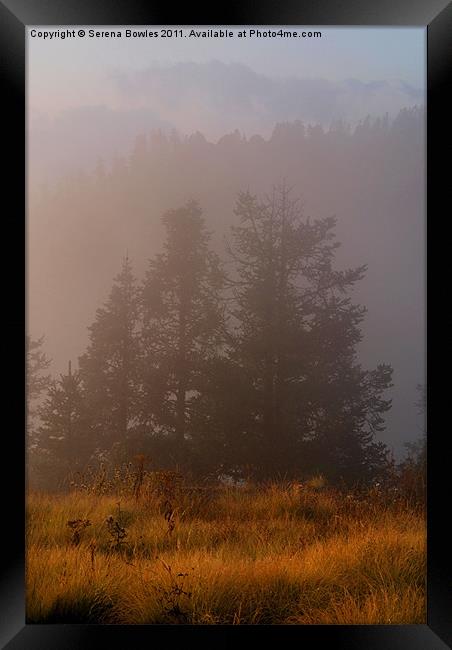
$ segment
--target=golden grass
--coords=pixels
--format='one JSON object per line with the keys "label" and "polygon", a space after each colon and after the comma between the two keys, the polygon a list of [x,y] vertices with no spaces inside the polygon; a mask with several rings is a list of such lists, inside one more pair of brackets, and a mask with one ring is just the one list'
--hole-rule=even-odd
{"label": "golden grass", "polygon": [[[425,522],[423,516],[401,503],[341,496],[316,484],[302,489],[276,485],[263,489],[225,489],[195,508],[182,501],[175,510],[175,526],[171,535],[156,498],[131,499],[111,497],[74,493],[62,495],[29,494],[27,532],[27,622],[78,622],[137,624],[162,623],[205,624],[402,624],[425,623]],[[128,531],[124,543],[116,548],[104,520],[111,515]],[[82,531],[79,545],[72,544],[67,521],[88,518],[92,524]]]}

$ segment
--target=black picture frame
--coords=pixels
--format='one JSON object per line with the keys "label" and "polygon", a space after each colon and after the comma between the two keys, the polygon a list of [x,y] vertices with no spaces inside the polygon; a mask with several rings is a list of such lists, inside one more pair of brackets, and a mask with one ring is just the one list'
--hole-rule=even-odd
{"label": "black picture frame", "polygon": [[[450,318],[447,309],[447,282],[450,218],[445,209],[449,202],[450,175],[447,157],[440,157],[441,151],[451,152],[446,95],[450,81],[452,42],[452,5],[445,0],[355,0],[344,2],[336,0],[287,1],[270,4],[231,0],[224,9],[213,5],[200,10],[188,4],[180,8],[137,0],[4,0],[0,4],[0,69],[3,91],[2,96],[3,121],[2,159],[5,163],[2,213],[3,259],[2,361],[3,376],[7,379],[3,414],[2,469],[0,473],[3,486],[0,516],[2,547],[2,572],[0,588],[0,646],[9,650],[32,649],[58,650],[120,647],[132,649],[146,647],[153,643],[211,643],[227,645],[238,640],[255,642],[263,632],[269,643],[293,641],[306,649],[321,646],[369,650],[384,649],[439,650],[452,646],[452,577],[450,540],[447,531],[450,458],[444,451],[448,432],[442,421],[448,422],[448,382],[440,374],[440,368],[450,369]],[[24,487],[25,483],[25,366],[24,361],[26,264],[25,229],[26,198],[25,191],[25,26],[30,25],[233,25],[424,26],[427,30],[427,166],[428,338],[428,567],[427,574],[428,616],[426,625],[390,626],[254,626],[244,627],[57,625],[25,625],[24,583],[25,575]],[[438,300],[434,299],[438,286],[443,289]]]}

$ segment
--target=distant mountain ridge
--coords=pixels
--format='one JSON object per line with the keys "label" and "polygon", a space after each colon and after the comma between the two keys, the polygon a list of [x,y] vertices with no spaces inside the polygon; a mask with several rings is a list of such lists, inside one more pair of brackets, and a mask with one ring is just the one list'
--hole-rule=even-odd
{"label": "distant mountain ridge", "polygon": [[[338,82],[319,78],[272,77],[261,74],[242,64],[212,61],[207,63],[194,63],[184,62],[169,66],[153,66],[131,74],[118,72],[111,77],[120,97],[126,98],[130,106],[152,106],[160,115],[163,110],[166,117],[183,131],[202,130],[208,136],[215,137],[224,132],[238,127],[248,135],[256,133],[266,134],[277,121],[300,119],[306,122],[319,122],[325,125],[339,118],[354,123],[367,115],[396,114],[402,107],[425,103],[423,92],[402,81],[380,80],[365,82],[353,78]],[[177,115],[179,106],[183,106],[184,114],[192,108],[197,110],[197,115],[189,115],[191,123],[180,124]],[[201,118],[211,122],[211,133]]]}
{"label": "distant mountain ridge", "polygon": [[214,141],[237,129],[248,137],[258,134],[269,138],[276,123],[299,120],[305,123],[328,125],[340,119],[353,125],[367,116],[388,115],[393,118],[402,108],[425,104],[423,92],[402,81],[379,80],[368,82],[352,79],[336,82],[323,79],[275,78],[261,74],[242,64],[212,61],[208,63],[180,63],[169,66],[153,66],[134,73],[117,72],[108,77],[117,94],[119,108],[103,106],[83,106],[61,112],[54,120],[34,114],[29,115],[29,143],[30,169],[33,180],[39,183],[79,168],[90,170],[95,166],[99,157],[109,159],[130,148],[136,135],[159,128],[168,133],[174,128],[181,133],[203,132],[208,140]]}

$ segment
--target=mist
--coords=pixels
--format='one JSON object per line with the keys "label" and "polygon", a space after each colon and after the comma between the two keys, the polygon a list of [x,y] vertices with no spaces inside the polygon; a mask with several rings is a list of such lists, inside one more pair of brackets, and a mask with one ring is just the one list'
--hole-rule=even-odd
{"label": "mist", "polygon": [[302,198],[304,213],[315,218],[337,216],[337,237],[341,245],[336,256],[341,267],[368,264],[366,276],[355,290],[354,299],[367,308],[359,353],[365,367],[384,361],[394,366],[393,406],[387,417],[387,428],[381,437],[398,453],[403,442],[418,437],[422,425],[416,409],[416,384],[424,383],[425,315],[424,113],[422,109],[403,110],[393,121],[385,118],[364,121],[354,129],[341,123],[324,130],[321,126],[306,127],[299,121],[276,125],[269,139],[256,135],[247,139],[237,131],[225,135],[215,143],[208,140],[199,132],[186,136],[166,136],[158,132],[143,132],[123,156],[100,163],[93,172],[76,173],[45,190],[36,188],[30,194],[28,218],[28,329],[34,336],[46,335],[46,347],[56,373],[65,370],[69,359],[76,360],[87,344],[88,329],[97,308],[106,299],[111,283],[126,252],[140,278],[149,258],[158,252],[164,238],[160,220],[163,212],[191,199],[199,200],[209,227],[213,231],[216,251],[223,256],[230,225],[235,222],[233,211],[237,191],[246,190],[259,194],[271,191],[272,185],[284,179]]}
{"label": "mist", "polygon": [[31,184],[45,184],[80,169],[92,171],[100,158],[110,160],[116,155],[127,154],[136,135],[158,129],[169,135],[173,131],[188,135],[200,131],[210,142],[217,142],[226,134],[238,130],[248,138],[256,134],[269,139],[277,123],[302,119],[305,124],[319,124],[328,129],[332,123],[341,121],[353,128],[367,116],[374,118],[387,116],[393,120],[402,108],[424,103],[424,89],[401,80],[363,80],[352,78],[337,80],[266,75],[255,71],[243,64],[208,61],[203,63],[181,62],[170,65],[154,64],[144,69],[111,71],[99,82],[103,92],[93,92],[90,105],[78,103],[60,108],[57,103],[52,111],[38,109],[42,101],[38,90],[32,94],[28,119],[29,139],[29,170]]}

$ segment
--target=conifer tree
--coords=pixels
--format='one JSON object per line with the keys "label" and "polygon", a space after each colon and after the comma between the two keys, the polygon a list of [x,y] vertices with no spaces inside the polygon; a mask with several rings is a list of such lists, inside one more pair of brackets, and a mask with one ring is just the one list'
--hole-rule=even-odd
{"label": "conifer tree", "polygon": [[86,394],[87,404],[91,414],[93,435],[99,453],[110,452],[113,447],[123,444],[136,420],[138,385],[139,336],[138,331],[139,306],[138,299],[138,291],[130,260],[126,257],[123,262],[121,272],[116,276],[109,296],[103,307],[97,309],[95,322],[89,327],[90,340],[87,350],[79,359],[80,375]]}
{"label": "conifer tree", "polygon": [[296,201],[291,199],[289,190],[284,184],[263,202],[248,193],[240,193],[235,211],[241,223],[232,229],[231,255],[236,265],[234,321],[235,327],[230,360],[241,372],[241,401],[247,405],[241,423],[231,433],[229,445],[237,448],[234,454],[254,466],[255,475],[264,478],[295,474],[316,464],[320,470],[335,478],[364,473],[364,468],[383,461],[384,449],[373,441],[373,436],[383,425],[382,415],[391,403],[383,399],[382,394],[390,385],[391,369],[383,365],[369,373],[361,369],[356,358],[356,346],[361,338],[360,324],[365,310],[352,304],[348,295],[351,289],[364,275],[365,266],[339,271],[333,267],[334,255],[338,244],[334,239],[335,219],[329,218],[313,221],[303,216]]}
{"label": "conifer tree", "polygon": [[45,401],[39,410],[41,425],[38,432],[41,457],[40,461],[42,467],[49,478],[60,485],[74,472],[83,470],[91,460],[94,449],[90,418],[79,372],[73,371],[69,361],[68,374],[61,374],[59,379],[52,381]]}
{"label": "conifer tree", "polygon": [[26,425],[27,469],[28,478],[32,484],[38,484],[40,472],[40,466],[42,458],[42,453],[40,448],[39,431],[39,425],[40,421],[39,412],[39,407],[44,393],[49,389],[51,382],[51,376],[47,372],[50,365],[50,361],[43,350],[44,336],[37,339],[33,339],[27,335],[26,338]]}
{"label": "conifer tree", "polygon": [[43,392],[49,387],[50,381],[50,375],[46,373],[50,365],[50,361],[43,350],[44,336],[34,340],[30,336],[26,336],[26,389],[27,411],[27,429],[31,434],[36,422],[37,410],[36,411],[37,404]]}
{"label": "conifer tree", "polygon": [[221,299],[223,276],[219,259],[209,248],[210,235],[207,231],[201,209],[194,200],[180,208],[167,212],[162,219],[166,232],[166,239],[163,252],[150,261],[142,289],[143,323],[142,331],[144,358],[142,378],[143,382],[142,421],[149,432],[162,436],[171,441],[171,455],[177,463],[184,463],[187,455],[187,440],[193,436],[193,426],[200,414],[197,405],[203,390],[210,361],[217,356],[223,333],[223,309]]}

